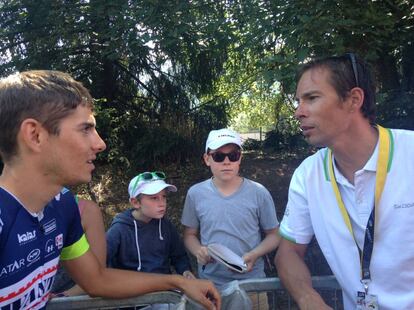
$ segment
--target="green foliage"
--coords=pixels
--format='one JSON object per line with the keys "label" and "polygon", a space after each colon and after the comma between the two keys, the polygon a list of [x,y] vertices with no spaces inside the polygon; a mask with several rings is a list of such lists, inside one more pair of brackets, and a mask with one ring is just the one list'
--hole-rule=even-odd
{"label": "green foliage", "polygon": [[243,150],[246,151],[261,150],[263,146],[263,142],[259,140],[248,138],[243,143]]}
{"label": "green foliage", "polygon": [[[293,106],[290,99],[295,90],[295,74],[298,64],[305,62],[308,58],[342,54],[351,51],[356,52],[368,61],[373,68],[379,89],[382,94],[379,104],[379,113],[399,107],[406,112],[400,114],[393,112],[387,116],[379,115],[380,121],[394,114],[398,125],[404,119],[404,123],[409,123],[414,117],[410,109],[402,106],[402,100],[393,102],[395,92],[400,94],[400,98],[405,98],[414,91],[414,44],[413,39],[414,19],[412,2],[404,0],[382,1],[318,1],[314,0],[270,1],[237,1],[228,10],[236,38],[229,51],[229,60],[226,64],[225,74],[220,81],[220,90],[236,108],[232,115],[234,122],[243,123],[234,127],[245,128],[258,123],[267,127],[270,121],[277,125],[280,113],[273,117],[275,111],[279,111],[283,105]],[[272,109],[266,96],[270,96],[276,82],[281,96],[280,100],[270,100],[277,106]],[[267,112],[268,118],[256,121],[262,110]],[[269,85],[258,90],[257,83]]]}
{"label": "green foliage", "polygon": [[[220,74],[227,56],[226,48],[231,38],[227,34],[227,26],[222,5],[213,1],[153,1],[43,0],[35,1],[16,0],[0,2],[0,75],[6,75],[16,70],[41,69],[55,69],[69,72],[88,87],[94,97],[99,99],[97,110],[98,128],[109,146],[105,160],[124,166],[150,165],[160,160],[181,161],[184,157],[192,155],[200,146],[208,131],[217,125],[226,126],[227,114],[223,108],[223,100],[210,96],[214,81]],[[201,122],[203,128],[197,128]]]}
{"label": "green foliage", "polygon": [[4,76],[16,70],[39,69],[55,69],[69,72],[88,87],[94,97],[99,99],[97,105],[98,129],[108,143],[108,149],[103,159],[122,167],[151,166],[161,161],[183,162],[202,151],[205,138],[210,129],[231,125],[239,131],[254,127],[274,129],[265,143],[278,148],[296,144],[294,140],[298,132],[297,124],[293,118],[296,67],[310,57],[330,55],[353,51],[364,57],[373,67],[380,93],[378,108],[380,122],[406,128],[413,128],[414,110],[412,102],[414,87],[414,16],[412,3],[406,0],[372,1],[261,0],[205,1],[118,0],[114,1],[84,0],[2,0],[0,4],[0,75]]}
{"label": "green foliage", "polygon": [[387,127],[393,128],[414,129],[414,92],[392,91],[388,91],[379,95],[378,116],[378,123],[382,124]]}

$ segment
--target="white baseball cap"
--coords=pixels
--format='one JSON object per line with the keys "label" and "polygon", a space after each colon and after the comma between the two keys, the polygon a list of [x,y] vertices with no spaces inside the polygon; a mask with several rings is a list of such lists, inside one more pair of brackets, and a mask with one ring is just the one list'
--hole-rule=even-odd
{"label": "white baseball cap", "polygon": [[240,135],[236,132],[232,130],[227,128],[222,128],[224,129],[214,130],[210,131],[210,132],[207,139],[205,149],[207,153],[208,149],[215,150],[226,144],[235,144],[241,148],[242,141]]}
{"label": "white baseball cap", "polygon": [[171,192],[176,192],[177,188],[174,185],[168,184],[164,181],[165,175],[161,172],[144,172],[134,177],[129,183],[128,190],[130,198],[135,198],[141,194],[152,195],[156,194],[165,189]]}

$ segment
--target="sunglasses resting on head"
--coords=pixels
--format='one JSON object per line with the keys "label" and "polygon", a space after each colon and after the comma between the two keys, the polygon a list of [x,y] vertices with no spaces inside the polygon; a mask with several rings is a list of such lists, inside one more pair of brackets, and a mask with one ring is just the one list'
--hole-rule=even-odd
{"label": "sunglasses resting on head", "polygon": [[135,191],[137,188],[138,183],[141,181],[149,181],[162,180],[166,179],[166,176],[164,172],[156,171],[154,172],[144,172],[138,175],[132,187],[132,192],[136,192]]}

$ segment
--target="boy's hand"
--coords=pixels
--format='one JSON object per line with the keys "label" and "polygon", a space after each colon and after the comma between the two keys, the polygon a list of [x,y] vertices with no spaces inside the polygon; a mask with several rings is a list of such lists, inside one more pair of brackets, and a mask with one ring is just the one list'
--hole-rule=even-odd
{"label": "boy's hand", "polygon": [[205,265],[213,261],[211,257],[209,256],[208,251],[206,246],[201,246],[197,252],[196,254],[197,262],[202,265]]}
{"label": "boy's hand", "polygon": [[183,272],[183,276],[188,279],[196,279],[195,275],[191,272],[191,271],[187,270]]}
{"label": "boy's hand", "polygon": [[243,255],[243,259],[247,266],[247,271],[245,272],[250,272],[253,268],[255,263],[258,258],[258,257],[255,253],[251,252],[248,252]]}
{"label": "boy's hand", "polygon": [[214,286],[212,282],[205,280],[200,280],[196,279],[194,280],[185,280],[181,288],[186,295],[190,298],[203,305],[206,309],[211,310],[221,310],[221,296],[217,290]]}

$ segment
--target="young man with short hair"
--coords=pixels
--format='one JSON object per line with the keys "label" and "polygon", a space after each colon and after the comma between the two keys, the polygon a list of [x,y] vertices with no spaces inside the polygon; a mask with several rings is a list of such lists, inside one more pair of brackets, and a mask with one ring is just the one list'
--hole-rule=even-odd
{"label": "young man with short hair", "polygon": [[82,229],[78,208],[73,195],[63,186],[89,182],[97,154],[105,149],[105,144],[96,131],[92,97],[86,89],[68,75],[57,71],[28,71],[12,75],[0,81],[0,154],[4,163],[3,173],[0,177],[0,308],[37,309],[45,308],[60,256],[73,279],[90,295],[117,298],[127,297],[161,290],[180,289],[209,309],[214,309],[214,302],[220,307],[220,296],[212,284],[206,281],[190,280],[178,275],[158,275],[104,268],[90,250]]}
{"label": "young man with short hair", "polygon": [[414,243],[413,225],[414,221],[414,163],[414,132],[405,130],[385,129],[375,123],[375,90],[369,70],[364,62],[352,53],[343,56],[325,58],[309,62],[299,71],[296,95],[298,106],[295,114],[305,137],[310,144],[324,148],[306,159],[296,170],[291,180],[288,203],[280,229],[283,238],[275,260],[279,277],[302,309],[330,309],[312,287],[310,273],[303,260],[307,245],[314,234],[322,251],[343,290],[344,309],[414,309],[414,294],[411,286],[414,281],[414,250],[410,245]]}
{"label": "young man with short hair", "polygon": [[[232,130],[224,128],[210,131],[205,147],[204,162],[211,170],[212,178],[192,186],[187,193],[181,221],[185,226],[184,241],[188,249],[197,259],[199,265],[198,271],[199,277],[212,280],[219,288],[231,281],[252,278],[265,278],[263,256],[277,248],[279,242],[278,225],[275,208],[272,197],[263,185],[238,175],[242,157],[240,135]],[[211,243],[220,243],[242,257],[247,266],[247,273],[235,273],[222,265],[213,262],[208,253],[207,246]],[[262,293],[261,298],[262,305],[261,309],[267,309],[267,295]],[[254,300],[253,304],[256,308],[258,302]],[[261,233],[265,235],[261,240]]]}

